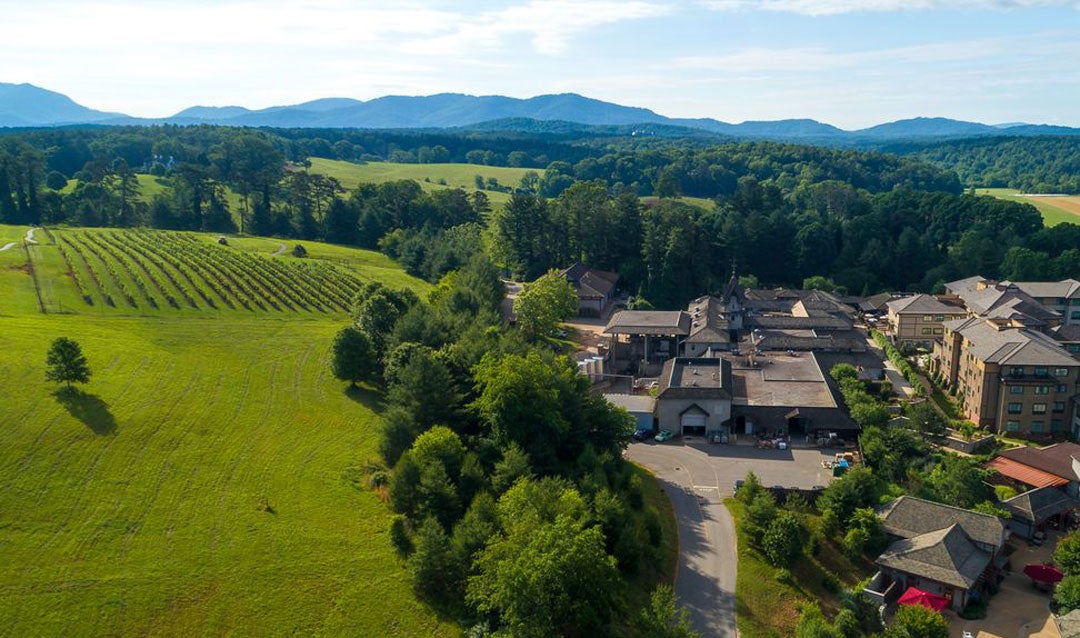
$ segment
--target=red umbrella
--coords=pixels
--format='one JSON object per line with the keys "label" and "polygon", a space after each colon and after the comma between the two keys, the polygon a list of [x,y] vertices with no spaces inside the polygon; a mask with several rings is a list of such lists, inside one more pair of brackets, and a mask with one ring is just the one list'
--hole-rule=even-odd
{"label": "red umbrella", "polygon": [[902,596],[898,599],[898,603],[902,605],[921,605],[934,611],[941,611],[949,606],[949,601],[947,598],[929,593],[914,587],[909,587]]}
{"label": "red umbrella", "polygon": [[1030,564],[1024,568],[1023,573],[1034,581],[1044,583],[1056,583],[1061,581],[1064,577],[1063,573],[1051,565],[1037,564]]}

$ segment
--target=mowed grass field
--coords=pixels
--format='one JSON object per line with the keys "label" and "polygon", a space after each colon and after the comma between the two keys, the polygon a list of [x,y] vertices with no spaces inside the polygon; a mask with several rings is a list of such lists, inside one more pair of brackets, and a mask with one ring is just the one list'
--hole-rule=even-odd
{"label": "mowed grass field", "polygon": [[[516,188],[524,174],[531,170],[542,175],[543,169],[514,168],[458,163],[426,164],[413,164],[382,162],[372,162],[361,164],[312,157],[310,171],[334,177],[347,189],[352,190],[362,183],[381,183],[387,181],[409,179],[418,181],[424,189],[429,191],[451,188],[461,188],[471,193],[475,191],[475,175],[481,175],[484,179],[495,178],[501,185]],[[510,200],[510,193],[485,190],[492,204],[500,205]],[[441,185],[440,180],[446,181]]]}
{"label": "mowed grass field", "polygon": [[1034,197],[1023,195],[1014,189],[995,188],[991,189],[977,189],[977,195],[988,195],[1003,199],[1028,203],[1036,207],[1043,216],[1044,224],[1048,227],[1063,223],[1080,224],[1080,196],[1068,196]]}
{"label": "mowed grass field", "polygon": [[[364,479],[365,468],[375,459],[381,397],[371,390],[349,391],[329,373],[329,353],[333,335],[343,325],[344,313],[200,308],[174,312],[81,305],[73,283],[40,262],[57,257],[54,244],[30,249],[37,276],[74,303],[61,314],[40,314],[23,246],[0,253],[0,424],[4,429],[0,461],[0,636],[176,635],[455,635],[460,631],[414,600],[403,565],[388,543],[389,509]],[[44,381],[44,359],[50,341],[61,335],[79,340],[94,372],[90,383],[71,393]],[[389,266],[375,256],[341,248],[307,246],[327,254],[339,252],[361,278],[366,259],[379,264],[376,276]],[[25,228],[0,226],[0,238],[25,236]],[[265,251],[260,240],[242,240],[236,250]],[[398,270],[397,283],[411,280]]]}

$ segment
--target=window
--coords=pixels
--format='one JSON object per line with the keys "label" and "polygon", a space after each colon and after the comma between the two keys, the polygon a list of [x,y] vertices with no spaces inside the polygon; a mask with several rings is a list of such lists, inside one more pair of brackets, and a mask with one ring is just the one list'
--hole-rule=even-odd
{"label": "window", "polygon": [[1073,320],[1080,320],[1080,311],[1072,311],[1069,317]]}
{"label": "window", "polygon": [[935,335],[939,335],[943,334],[943,329],[941,328],[934,328],[933,331]]}
{"label": "window", "polygon": [[1034,375],[1037,377],[1044,377],[1048,375],[1048,367],[1035,367],[1034,370]]}
{"label": "window", "polygon": [[932,334],[932,332],[931,328],[922,328],[921,330],[921,334],[924,335],[928,335]]}
{"label": "window", "polygon": [[1045,414],[1047,410],[1047,403],[1033,403],[1032,406],[1032,414]]}
{"label": "window", "polygon": [[1024,367],[1015,366],[1010,369],[1009,374],[1015,377],[1020,377],[1024,375]]}
{"label": "window", "polygon": [[1061,401],[1054,401],[1052,408],[1054,413],[1063,413],[1065,409],[1065,402]]}
{"label": "window", "polygon": [[926,315],[922,318],[924,322],[929,322],[933,321],[933,316],[931,315]]}
{"label": "window", "polygon": [[1036,433],[1044,431],[1044,421],[1040,420],[1036,420],[1031,422],[1031,429],[1030,427],[1031,432],[1036,432]]}
{"label": "window", "polygon": [[[1072,353],[1080,353],[1080,344],[1067,344],[1067,350]],[[1078,316],[1077,319],[1080,319]]]}
{"label": "window", "polygon": [[1024,387],[1020,385],[1011,385],[1010,388],[1010,394],[1021,395],[1024,391]]}
{"label": "window", "polygon": [[1055,368],[1054,372],[1054,376],[1059,377],[1067,377],[1069,374],[1069,368]]}
{"label": "window", "polygon": [[1063,430],[1063,424],[1062,420],[1058,419],[1053,419],[1050,423],[1052,433],[1053,432],[1059,432]]}
{"label": "window", "polygon": [[944,321],[944,316],[942,315],[935,315],[933,320],[939,322]]}
{"label": "window", "polygon": [[1006,430],[1010,432],[1014,432],[1019,431],[1020,425],[1018,421],[1008,421],[1006,424]]}
{"label": "window", "polygon": [[1055,390],[1059,393],[1064,393],[1068,391],[1067,386],[1066,384],[1058,384]]}
{"label": "window", "polygon": [[1022,403],[1018,402],[1009,402],[1007,410],[1009,414],[1022,414]]}
{"label": "window", "polygon": [[1050,386],[1046,385],[1038,385],[1040,386],[1035,386],[1034,390],[1036,395],[1045,395],[1049,394]]}

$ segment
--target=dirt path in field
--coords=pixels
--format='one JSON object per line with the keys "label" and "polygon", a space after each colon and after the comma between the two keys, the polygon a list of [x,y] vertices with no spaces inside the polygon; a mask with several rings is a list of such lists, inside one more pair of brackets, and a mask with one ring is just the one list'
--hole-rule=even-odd
{"label": "dirt path in field", "polygon": [[286,246],[283,242],[277,250],[272,253],[271,252],[271,256],[276,256],[281,254],[285,252],[286,250]]}
{"label": "dirt path in field", "polygon": [[1032,196],[1024,196],[1025,198],[1052,206],[1076,215],[1080,215],[1080,197],[1076,196],[1042,196],[1034,195]]}
{"label": "dirt path in field", "polygon": [[[27,231],[26,236],[24,240],[26,243],[33,244],[39,243],[33,239],[33,234],[36,228],[32,228]],[[0,252],[3,252],[12,248],[16,246],[17,242],[10,242],[0,247]]]}

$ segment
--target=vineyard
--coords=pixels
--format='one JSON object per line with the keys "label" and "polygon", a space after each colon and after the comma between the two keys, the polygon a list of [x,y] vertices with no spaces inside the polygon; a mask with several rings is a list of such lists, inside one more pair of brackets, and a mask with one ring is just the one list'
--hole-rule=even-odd
{"label": "vineyard", "polygon": [[[235,311],[253,313],[338,313],[347,311],[363,280],[346,267],[316,259],[305,260],[264,256],[218,244],[194,233],[140,230],[45,230],[44,245],[37,249],[43,261],[48,249],[55,247],[63,272],[75,289],[75,302],[70,300],[64,310],[112,308],[143,313],[201,311]],[[47,312],[57,308],[44,298],[41,304]]]}

